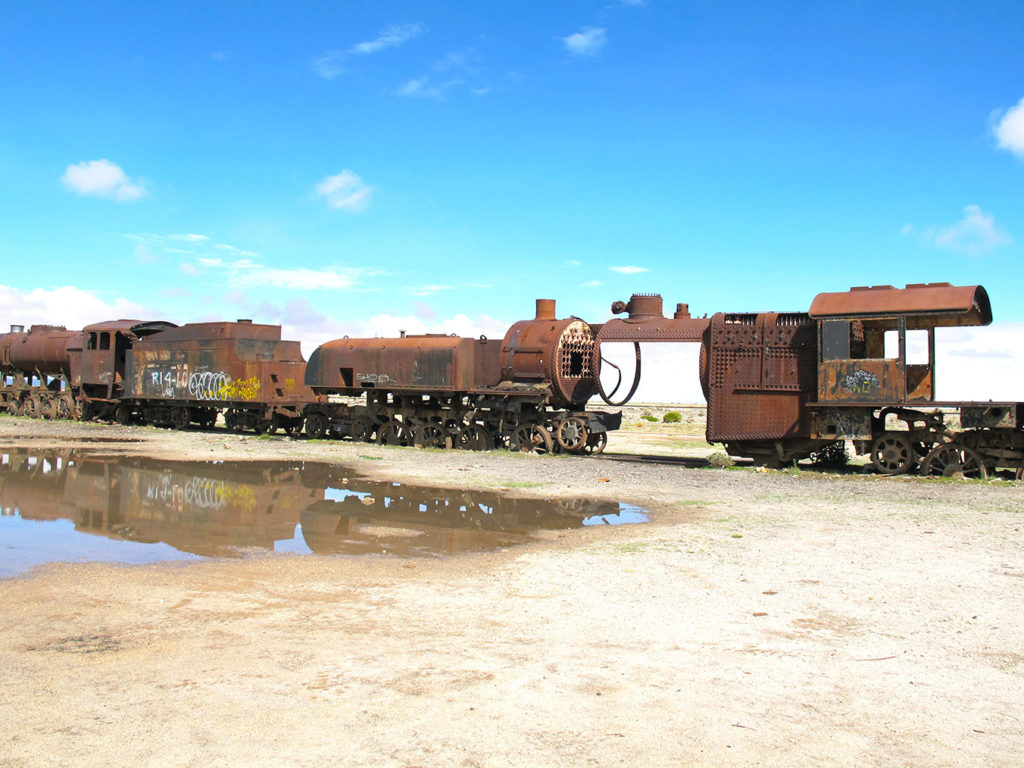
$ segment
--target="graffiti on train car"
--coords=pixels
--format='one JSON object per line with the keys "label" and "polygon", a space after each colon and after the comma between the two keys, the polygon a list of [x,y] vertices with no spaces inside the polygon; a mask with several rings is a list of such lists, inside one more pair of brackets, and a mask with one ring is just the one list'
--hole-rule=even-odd
{"label": "graffiti on train car", "polygon": [[194,371],[185,363],[171,363],[158,366],[149,366],[141,378],[143,385],[142,394],[159,396],[169,398],[220,401],[255,400],[261,395],[261,384],[258,376],[239,379],[234,379],[225,371]]}

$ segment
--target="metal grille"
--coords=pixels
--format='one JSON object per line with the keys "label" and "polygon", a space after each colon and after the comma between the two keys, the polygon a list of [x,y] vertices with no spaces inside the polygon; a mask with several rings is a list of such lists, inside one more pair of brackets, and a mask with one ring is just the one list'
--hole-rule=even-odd
{"label": "metal grille", "polygon": [[557,368],[556,373],[559,379],[564,381],[586,379],[592,378],[592,359],[595,341],[592,331],[586,323],[577,320],[568,325],[560,336],[556,351]]}

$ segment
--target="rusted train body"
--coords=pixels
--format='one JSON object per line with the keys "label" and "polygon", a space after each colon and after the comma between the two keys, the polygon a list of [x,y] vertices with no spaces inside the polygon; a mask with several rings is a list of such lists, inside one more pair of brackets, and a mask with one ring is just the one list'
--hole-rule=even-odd
{"label": "rusted train body", "polygon": [[[504,445],[512,449],[543,453],[559,450],[575,453],[601,452],[606,444],[608,431],[620,427],[621,414],[584,410],[597,388],[596,370],[592,367],[595,339],[590,326],[577,318],[557,319],[552,300],[537,300],[536,318],[515,323],[501,340],[434,335],[408,336],[397,339],[340,339],[323,344],[310,356],[304,383],[323,400],[306,408],[306,432],[315,438],[330,434],[366,440],[375,434],[379,443],[481,449]],[[328,402],[331,395],[363,398],[358,405]]]}
{"label": "rusted train body", "polygon": [[585,409],[595,392],[614,406],[627,401],[636,388],[616,404],[601,384],[602,344],[633,342],[640,374],[640,342],[692,342],[701,344],[700,379],[707,401],[707,440],[758,463],[781,467],[838,441],[850,441],[881,473],[900,474],[919,468],[924,473],[984,477],[996,467],[1024,473],[1024,403],[936,401],[935,329],[989,324],[993,317],[985,288],[939,283],[861,288],[817,295],[808,312],[721,313],[693,319],[683,304],[665,318],[660,296],[636,296],[611,308],[623,317],[592,325],[574,317],[557,319],[553,300],[538,300],[535,318],[515,323],[501,340],[434,335],[334,340],[319,347],[305,363],[297,342],[281,340],[280,327],[243,322],[184,325],[128,320],[97,324],[76,333],[57,326],[35,326],[0,335],[0,400],[11,413],[48,417],[102,418],[176,426],[211,425],[220,413],[231,429],[304,431],[312,437],[347,437],[381,443],[483,449],[501,445],[520,450],[600,453],[622,415]]}
{"label": "rusted train body", "polygon": [[142,423],[184,428],[192,424],[211,427],[221,414],[228,429],[262,432],[280,428],[293,435],[304,427],[310,437],[343,436],[380,443],[487,449],[500,445],[521,451],[592,453],[604,449],[608,431],[619,427],[620,414],[585,411],[586,404],[598,386],[592,363],[595,340],[589,325],[576,318],[556,319],[553,300],[537,300],[537,317],[514,324],[501,341],[439,335],[411,336],[395,339],[339,339],[320,346],[306,364],[297,341],[281,340],[281,327],[248,322],[187,324],[125,320],[95,324],[76,332],[49,325],[0,335],[0,399],[8,413],[45,417],[101,418],[121,423]]}
{"label": "rusted train body", "polygon": [[691,319],[682,304],[673,318],[662,317],[660,296],[634,296],[630,302],[613,304],[613,312],[628,312],[628,318],[612,320],[597,331],[598,342],[692,341],[701,343],[700,379],[707,402],[707,441],[724,444],[728,452],[771,467],[789,464],[837,441],[851,441],[858,453],[869,454],[876,471],[896,475],[919,469],[924,474],[984,477],[997,467],[1024,473],[1024,402],[936,401],[935,330],[942,327],[988,325],[993,317],[985,288],[938,283],[909,285],[901,290],[890,286],[855,288],[847,292],[818,294],[807,313],[718,313],[709,318]]}
{"label": "rusted train body", "polygon": [[120,320],[91,325],[76,333],[55,326],[33,326],[27,333],[19,329],[0,336],[0,397],[3,407],[12,414],[51,418],[74,417],[86,420],[98,417],[124,424],[138,422],[184,428],[191,424],[212,425],[221,411],[230,428],[248,428],[259,432],[278,427],[294,433],[301,428],[303,407],[314,398],[302,383],[306,367],[297,342],[280,340],[280,327],[249,322],[188,324],[180,327],[161,321]]}

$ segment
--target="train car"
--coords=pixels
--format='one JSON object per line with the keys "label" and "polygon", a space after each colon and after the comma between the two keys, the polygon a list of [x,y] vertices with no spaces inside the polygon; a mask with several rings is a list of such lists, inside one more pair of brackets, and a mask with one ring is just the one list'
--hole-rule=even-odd
{"label": "train car", "polygon": [[501,340],[463,338],[433,334],[387,339],[338,339],[322,345],[311,355],[306,371],[306,384],[318,395],[350,398],[350,403],[320,403],[306,408],[306,432],[313,437],[332,435],[395,444],[486,449],[503,444],[512,449],[542,453],[559,450],[577,453],[599,452],[606,444],[608,431],[619,428],[622,414],[585,411],[586,403],[596,390],[597,380],[591,365],[595,338],[589,325],[577,318],[557,319],[553,300],[537,300],[536,318],[515,323]]}
{"label": "train car", "polygon": [[194,323],[163,330],[139,340],[126,350],[123,391],[116,405],[115,420],[124,424],[133,420],[182,428],[194,423],[210,427],[222,412],[226,426],[231,430],[250,429],[260,433],[280,428],[291,434],[300,432],[303,422],[303,409],[317,398],[304,384],[305,364],[298,341],[281,340],[281,326],[256,324],[247,319],[236,322]]}

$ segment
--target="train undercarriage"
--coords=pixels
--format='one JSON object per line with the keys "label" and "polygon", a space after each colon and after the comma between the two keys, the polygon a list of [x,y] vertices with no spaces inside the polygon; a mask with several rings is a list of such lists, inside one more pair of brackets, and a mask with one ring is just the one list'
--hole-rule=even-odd
{"label": "train undercarriage", "polygon": [[1024,478],[1024,403],[943,403],[930,410],[897,405],[881,407],[811,407],[812,438],[784,438],[772,440],[739,440],[725,443],[729,454],[751,458],[758,465],[777,468],[791,465],[840,440],[851,442],[857,455],[867,455],[876,473],[887,475],[919,474],[927,476],[985,479],[1003,470],[1018,480]]}
{"label": "train undercarriage", "polygon": [[310,438],[341,437],[384,445],[414,445],[422,447],[479,450],[498,448],[542,454],[560,452],[588,455],[602,452],[607,444],[608,432],[620,428],[621,413],[593,412],[550,409],[542,396],[533,398],[485,394],[425,395],[372,392],[364,400],[351,398],[349,402],[330,402],[307,405],[305,412],[305,432]]}

